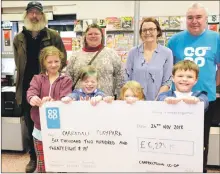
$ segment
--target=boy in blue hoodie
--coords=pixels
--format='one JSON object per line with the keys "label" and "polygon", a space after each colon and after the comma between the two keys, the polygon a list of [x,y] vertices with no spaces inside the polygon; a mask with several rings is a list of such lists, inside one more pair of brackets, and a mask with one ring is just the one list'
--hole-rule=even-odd
{"label": "boy in blue hoodie", "polygon": [[208,108],[209,103],[208,101],[207,92],[203,91],[196,91],[192,92],[193,85],[194,86],[197,82],[198,78],[199,68],[193,61],[188,60],[184,60],[175,64],[172,71],[174,86],[175,86],[175,90],[170,90],[166,92],[161,93],[156,100],[160,101],[164,101],[169,104],[176,104],[181,101],[182,101],[188,104],[195,104],[201,101],[204,102],[204,106],[205,112]]}
{"label": "boy in blue hoodie", "polygon": [[90,65],[83,67],[80,72],[80,79],[79,77],[81,88],[73,90],[72,93],[71,93],[65,97],[64,97],[60,100],[63,101],[65,103],[70,103],[71,101],[88,100],[89,100],[92,105],[96,105],[98,103],[102,100],[104,100],[108,103],[111,103],[112,100],[109,100],[113,97],[109,96],[106,96],[104,92],[102,90],[98,89],[98,74],[97,70],[94,66]]}

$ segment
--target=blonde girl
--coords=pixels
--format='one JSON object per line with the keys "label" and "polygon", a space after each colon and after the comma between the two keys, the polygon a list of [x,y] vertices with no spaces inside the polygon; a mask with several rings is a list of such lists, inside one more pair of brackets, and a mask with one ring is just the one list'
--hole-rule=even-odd
{"label": "blonde girl", "polygon": [[27,92],[27,99],[28,103],[32,106],[31,111],[31,118],[34,123],[34,129],[32,134],[33,136],[35,149],[37,157],[37,172],[41,173],[45,171],[44,154],[43,149],[43,144],[41,134],[41,129],[39,113],[39,108],[44,102],[56,100],[60,100],[72,91],[72,82],[71,78],[67,76],[60,73],[62,69],[62,63],[64,60],[64,54],[60,50],[53,46],[48,46],[41,51],[40,58],[41,73],[39,75],[35,75],[30,82],[30,86]]}
{"label": "blonde girl", "polygon": [[[131,104],[137,101],[141,100],[145,100],[144,92],[142,87],[139,82],[133,81],[129,81],[125,83],[121,89],[120,92],[119,100],[123,100],[125,101],[129,104]],[[109,96],[105,97],[104,96],[103,100],[108,103],[111,103],[113,99],[113,97]]]}
{"label": "blonde girl", "polygon": [[142,87],[139,82],[133,81],[129,81],[125,83],[121,89],[120,94],[119,100],[120,98],[120,100],[124,100],[128,103],[131,104],[135,102],[135,101],[144,100],[145,100],[144,92]]}

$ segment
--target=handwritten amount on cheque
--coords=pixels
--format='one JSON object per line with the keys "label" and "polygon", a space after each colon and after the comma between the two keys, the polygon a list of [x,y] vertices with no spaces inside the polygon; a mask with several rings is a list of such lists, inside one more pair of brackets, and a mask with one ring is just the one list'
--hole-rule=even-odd
{"label": "handwritten amount on cheque", "polygon": [[[130,144],[130,140],[129,142],[126,137],[123,136],[121,131],[115,130],[97,130],[93,132],[87,131],[64,130],[61,132],[62,136],[56,137],[51,135],[51,143],[52,143],[49,147],[50,150],[73,151],[86,151],[90,148],[95,146],[92,145],[117,146],[126,146]],[[163,153],[167,153],[183,155],[193,155],[193,142],[181,140],[162,139],[142,137],[136,137],[137,141],[138,139],[138,151],[142,152]],[[180,150],[181,144],[185,146],[185,150],[183,154]],[[91,135],[95,135],[92,133],[96,133],[96,137],[95,137]],[[182,129],[182,125],[180,125],[179,129]],[[155,128],[155,125],[151,126]]]}

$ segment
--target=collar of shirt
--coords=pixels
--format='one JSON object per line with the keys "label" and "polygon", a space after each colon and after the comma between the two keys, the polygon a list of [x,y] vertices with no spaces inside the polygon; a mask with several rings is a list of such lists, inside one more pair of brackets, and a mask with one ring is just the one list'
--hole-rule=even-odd
{"label": "collar of shirt", "polygon": [[[143,43],[139,45],[137,46],[139,47],[137,47],[140,53],[144,53],[144,44]],[[155,50],[156,53],[159,53],[161,50],[161,46],[158,42],[157,44],[157,48]]]}
{"label": "collar of shirt", "polygon": [[177,98],[188,97],[188,96],[192,96],[192,92],[182,92],[174,91],[174,93],[175,93]]}
{"label": "collar of shirt", "polygon": [[186,30],[188,35],[194,38],[196,38],[204,34],[207,30],[205,28],[202,33],[196,36],[191,34],[188,30]]}

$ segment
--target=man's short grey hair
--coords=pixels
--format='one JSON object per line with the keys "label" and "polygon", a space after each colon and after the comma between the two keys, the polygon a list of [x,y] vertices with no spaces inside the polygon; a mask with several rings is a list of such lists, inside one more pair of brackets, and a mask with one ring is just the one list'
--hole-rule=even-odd
{"label": "man's short grey hair", "polygon": [[203,8],[205,12],[206,16],[208,16],[208,11],[206,7],[205,7],[200,3],[196,3],[198,2],[191,4],[188,9],[189,11],[189,9],[198,8]]}

